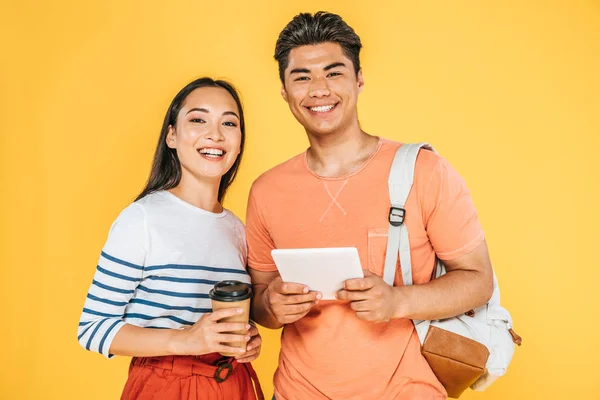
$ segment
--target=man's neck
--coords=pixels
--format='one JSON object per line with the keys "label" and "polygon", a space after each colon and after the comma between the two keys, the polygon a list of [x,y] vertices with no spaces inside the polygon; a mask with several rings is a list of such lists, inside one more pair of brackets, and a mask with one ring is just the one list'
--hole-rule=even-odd
{"label": "man's neck", "polygon": [[338,132],[334,132],[321,136],[308,134],[310,145],[307,155],[307,160],[310,168],[318,175],[326,177],[337,177],[350,174],[361,168],[362,166],[377,149],[378,139],[362,131],[358,125],[354,128]]}

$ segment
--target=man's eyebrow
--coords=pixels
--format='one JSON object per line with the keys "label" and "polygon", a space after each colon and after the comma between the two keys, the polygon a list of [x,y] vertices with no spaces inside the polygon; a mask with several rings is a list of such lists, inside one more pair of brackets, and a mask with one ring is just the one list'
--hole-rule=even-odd
{"label": "man's eyebrow", "polygon": [[[331,64],[330,64],[325,67],[324,68],[325,71],[338,67],[346,67],[345,63],[341,62],[336,62]],[[299,73],[310,73],[310,70],[306,68],[296,68],[292,70],[291,69],[290,74]]]}
{"label": "man's eyebrow", "polygon": [[328,65],[323,69],[326,71],[327,71],[334,68],[339,67],[346,67],[346,65],[342,62],[336,62],[329,65]]}
{"label": "man's eyebrow", "polygon": [[306,68],[296,68],[292,70],[291,69],[290,74],[299,73],[310,73],[310,70]]}

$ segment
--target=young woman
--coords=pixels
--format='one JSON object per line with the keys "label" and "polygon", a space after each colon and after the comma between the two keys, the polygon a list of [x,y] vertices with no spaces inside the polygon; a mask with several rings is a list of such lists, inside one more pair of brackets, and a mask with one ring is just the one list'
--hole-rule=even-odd
{"label": "young woman", "polygon": [[[201,78],[190,83],[176,95],[165,116],[148,183],[135,202],[123,210],[112,226],[99,260],[95,275],[87,296],[79,325],[78,340],[83,347],[107,356],[124,355],[133,358],[121,400],[175,399],[262,399],[262,392],[250,363],[260,354],[261,339],[256,328],[251,324],[218,322],[224,318],[241,313],[239,308],[212,311],[208,292],[217,281],[232,279],[249,283],[246,266],[247,251],[244,226],[236,216],[222,207],[221,202],[239,167],[245,140],[245,126],[242,106],[235,87],[224,81]],[[231,345],[241,340],[248,342],[245,351]],[[223,357],[219,353],[237,353],[236,357]],[[243,335],[227,333],[233,331],[245,331]]]}

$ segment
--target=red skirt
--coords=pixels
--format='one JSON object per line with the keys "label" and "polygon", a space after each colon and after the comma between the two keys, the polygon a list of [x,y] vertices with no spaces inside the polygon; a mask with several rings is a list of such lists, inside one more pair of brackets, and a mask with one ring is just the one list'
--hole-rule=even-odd
{"label": "red skirt", "polygon": [[258,379],[250,363],[238,363],[234,358],[224,358],[217,353],[200,356],[172,356],[141,358],[133,358],[130,366],[128,378],[120,400],[230,400],[234,399],[263,400],[264,398]]}

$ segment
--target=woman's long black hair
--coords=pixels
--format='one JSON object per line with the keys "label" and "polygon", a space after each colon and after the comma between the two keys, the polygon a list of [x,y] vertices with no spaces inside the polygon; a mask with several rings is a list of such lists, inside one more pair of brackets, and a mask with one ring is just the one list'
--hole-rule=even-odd
{"label": "woman's long black hair", "polygon": [[136,199],[136,201],[153,192],[171,189],[179,184],[182,172],[180,163],[175,149],[169,148],[166,143],[166,139],[170,126],[176,127],[177,117],[187,96],[196,89],[204,87],[219,87],[225,89],[232,96],[236,103],[239,111],[241,136],[240,153],[229,171],[222,176],[219,187],[218,200],[221,203],[228,188],[232,183],[235,177],[242,158],[245,140],[245,126],[243,108],[237,91],[233,85],[223,80],[214,80],[204,76],[188,84],[176,95],[168,109],[165,117],[156,149],[149,178],[145,187]]}

